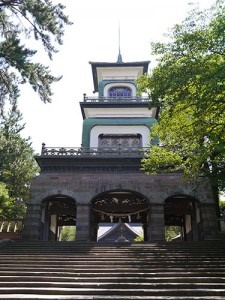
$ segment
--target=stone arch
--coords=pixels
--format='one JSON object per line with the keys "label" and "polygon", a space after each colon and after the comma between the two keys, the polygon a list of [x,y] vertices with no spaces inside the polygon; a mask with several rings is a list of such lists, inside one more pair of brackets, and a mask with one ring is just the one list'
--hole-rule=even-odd
{"label": "stone arch", "polygon": [[71,198],[74,198],[74,191],[69,189],[65,189],[62,187],[58,188],[50,188],[44,192],[38,193],[38,195],[36,196],[41,203],[44,203],[45,199],[46,199],[55,195],[62,195],[67,196]]}
{"label": "stone arch", "polygon": [[[121,229],[124,224],[130,224],[134,227],[142,226],[143,230],[144,240],[148,241],[147,240],[147,231],[149,219],[149,214],[150,204],[149,199],[140,193],[135,191],[131,189],[124,189],[118,187],[115,189],[111,189],[95,194],[90,203],[91,219],[91,240],[96,241],[98,240],[98,232],[99,226],[108,225],[106,226],[110,227],[110,225],[121,224]],[[114,241],[123,236],[120,232],[121,236],[115,236]],[[126,237],[123,237],[127,241],[128,241]]]}
{"label": "stone arch", "polygon": [[116,182],[108,184],[103,184],[96,187],[91,193],[92,198],[93,198],[101,194],[108,192],[120,190],[123,191],[128,191],[136,193],[141,195],[146,198],[149,202],[149,204],[150,204],[152,200],[152,196],[150,191],[142,186],[141,184],[131,183],[125,181],[123,182]]}
{"label": "stone arch", "polygon": [[182,193],[171,194],[171,195],[165,199],[164,204],[164,214],[165,228],[168,229],[168,227],[175,226],[179,228],[181,233],[177,236],[176,240],[183,241],[192,241],[199,240],[200,238],[201,218],[201,214],[199,206],[199,201],[194,197],[190,195]]}
{"label": "stone arch", "polygon": [[61,231],[64,226],[76,226],[77,204],[75,199],[69,195],[60,193],[49,195],[42,200],[42,208],[41,231],[41,240],[49,240],[60,241],[60,235]]}

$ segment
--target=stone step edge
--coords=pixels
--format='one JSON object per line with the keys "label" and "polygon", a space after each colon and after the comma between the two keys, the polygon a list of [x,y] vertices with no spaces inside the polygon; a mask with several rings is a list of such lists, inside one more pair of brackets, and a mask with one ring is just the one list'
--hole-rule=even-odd
{"label": "stone step edge", "polygon": [[[116,280],[120,282],[122,281],[126,282],[127,281],[134,281],[138,282],[139,281],[143,282],[143,278],[147,283],[149,281],[154,282],[158,282],[158,281],[163,283],[173,281],[180,283],[184,282],[185,283],[188,281],[193,281],[196,283],[206,283],[204,282],[218,283],[219,280],[221,284],[222,283],[225,283],[225,278],[221,273],[222,277],[186,277],[188,276],[182,277],[177,276],[171,277],[145,277],[119,276],[117,275],[113,277],[105,277],[97,276],[99,277],[94,277],[95,282],[102,282],[102,283],[111,281]],[[21,275],[15,276],[9,275],[11,276],[3,275],[5,276],[0,275],[0,283],[6,282],[10,279],[14,282],[23,281],[21,280],[29,281],[33,281],[38,280],[42,281],[47,282],[50,280],[55,282],[59,281],[78,282],[89,281],[93,280],[93,277],[82,277],[56,276],[52,276],[47,274],[47,277],[44,273],[43,275],[37,276],[25,276]]]}
{"label": "stone step edge", "polygon": [[190,289],[149,289],[151,290],[145,289],[141,289],[137,290],[133,289],[118,289],[114,290],[110,289],[103,289],[77,288],[48,288],[11,288],[10,289],[4,288],[0,288],[0,294],[5,294],[5,295],[17,293],[18,294],[37,294],[48,295],[52,294],[56,295],[73,295],[73,294],[81,296],[82,295],[106,295],[117,296],[121,295],[140,296],[140,297],[145,296],[149,293],[149,296],[184,296],[182,295],[191,296],[225,296],[225,289],[194,289],[196,290]]}
{"label": "stone step edge", "polygon": [[47,281],[40,281],[36,282],[30,281],[19,281],[13,282],[9,281],[0,282],[0,288],[6,288],[10,287],[15,288],[33,288],[38,287],[42,288],[46,287],[49,288],[53,288],[80,289],[109,289],[113,290],[118,289],[134,289],[137,291],[145,289],[145,290],[162,289],[190,289],[194,290],[199,289],[213,289],[225,290],[225,283],[217,283],[219,282],[211,283],[210,282],[204,283],[187,283],[167,282],[163,283],[159,282],[141,283],[133,283],[135,282],[129,283],[113,282],[109,283],[101,282],[91,282],[93,283],[85,282],[61,282],[53,281],[55,282]]}
{"label": "stone step edge", "polygon": [[[141,272],[129,273],[131,272],[123,273],[119,272],[121,271],[113,272],[114,273],[109,272],[107,273],[101,272],[101,275],[105,277],[116,276],[128,276],[132,277],[136,276],[143,277],[143,278],[156,276],[161,277],[160,275],[164,276],[165,275],[169,276],[170,275],[172,276],[177,275],[174,277],[180,277],[184,276],[189,277],[193,277],[193,275],[197,277],[205,277],[209,275],[214,278],[221,276],[224,278],[224,271],[220,271],[216,271],[204,272],[204,273],[196,271],[192,272],[185,272],[185,271],[177,273],[176,271],[174,272],[167,272],[163,271],[163,273],[153,272],[144,272],[146,273]],[[91,272],[93,273],[87,272],[77,273],[76,271],[72,272],[66,272],[62,271],[60,272],[56,271],[50,272],[45,270],[43,271],[20,271],[16,270],[16,271],[14,269],[9,271],[5,270],[1,271],[1,274],[11,274],[15,275],[15,272],[18,276],[25,275],[25,274],[30,276],[43,274],[45,276],[54,276],[59,274],[63,274],[65,276],[63,277],[72,276],[78,276],[78,274],[81,279],[85,276],[90,276],[94,277],[95,276],[99,277],[99,272]]]}
{"label": "stone step edge", "polygon": [[[56,300],[141,300],[166,300],[164,299],[171,300],[206,300],[205,296],[170,296],[165,298],[165,296],[141,296],[141,298],[138,296],[112,296],[108,295],[100,296],[93,296],[91,295],[87,296],[83,295],[81,296],[77,295],[73,296],[69,295],[70,296],[54,295],[46,295],[28,294],[30,295],[24,294],[13,294],[11,295],[7,295],[7,300],[22,300],[26,299],[30,300],[33,299]],[[207,296],[207,300],[224,300],[224,296]],[[0,295],[0,299],[4,299],[5,300],[5,295]]]}

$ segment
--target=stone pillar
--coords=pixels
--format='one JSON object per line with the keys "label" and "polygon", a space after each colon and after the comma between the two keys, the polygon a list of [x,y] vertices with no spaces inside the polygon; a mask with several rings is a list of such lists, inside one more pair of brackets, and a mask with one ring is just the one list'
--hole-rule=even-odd
{"label": "stone pillar", "polygon": [[219,235],[219,230],[218,221],[217,219],[215,206],[212,202],[212,204],[201,204],[201,213],[202,221],[203,239],[206,240],[211,240],[218,239]]}
{"label": "stone pillar", "polygon": [[79,204],[78,202],[77,207],[77,214],[76,233],[76,241],[79,242],[86,242],[90,241],[90,208],[89,204]]}
{"label": "stone pillar", "polygon": [[24,220],[24,229],[22,233],[23,239],[26,240],[38,240],[40,239],[41,229],[41,209],[40,204],[30,204],[32,203],[28,204],[26,216]]}
{"label": "stone pillar", "polygon": [[164,217],[164,204],[152,204],[150,210],[150,219],[149,228],[148,241],[150,242],[154,242],[165,241],[165,236]]}

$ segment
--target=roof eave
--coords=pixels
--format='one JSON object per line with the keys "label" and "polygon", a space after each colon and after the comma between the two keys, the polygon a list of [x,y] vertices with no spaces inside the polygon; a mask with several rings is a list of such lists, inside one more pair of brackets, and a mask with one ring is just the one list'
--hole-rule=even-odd
{"label": "roof eave", "polygon": [[127,67],[142,66],[143,68],[143,74],[148,72],[148,68],[150,61],[129,62],[123,63],[125,62],[91,62],[90,60],[89,65],[90,63],[92,68],[92,72],[94,87],[94,91],[92,92],[98,92],[98,85],[97,72],[97,68],[100,67]]}

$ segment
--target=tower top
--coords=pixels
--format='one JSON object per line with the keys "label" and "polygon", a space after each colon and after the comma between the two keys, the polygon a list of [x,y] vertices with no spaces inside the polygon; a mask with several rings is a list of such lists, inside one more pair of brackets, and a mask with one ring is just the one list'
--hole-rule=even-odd
{"label": "tower top", "polygon": [[102,80],[109,81],[119,81],[124,80],[129,81],[127,80],[133,81],[137,79],[137,78],[145,73],[147,73],[150,61],[128,62],[120,62],[116,61],[118,62],[88,62],[91,64],[94,87],[94,93],[98,92],[99,84]]}
{"label": "tower top", "polygon": [[122,58],[120,46],[120,22],[119,24],[119,51],[118,56],[117,63],[123,63]]}
{"label": "tower top", "polygon": [[119,52],[118,56],[117,63],[123,63],[122,58],[121,51],[120,53],[120,49],[119,47]]}

